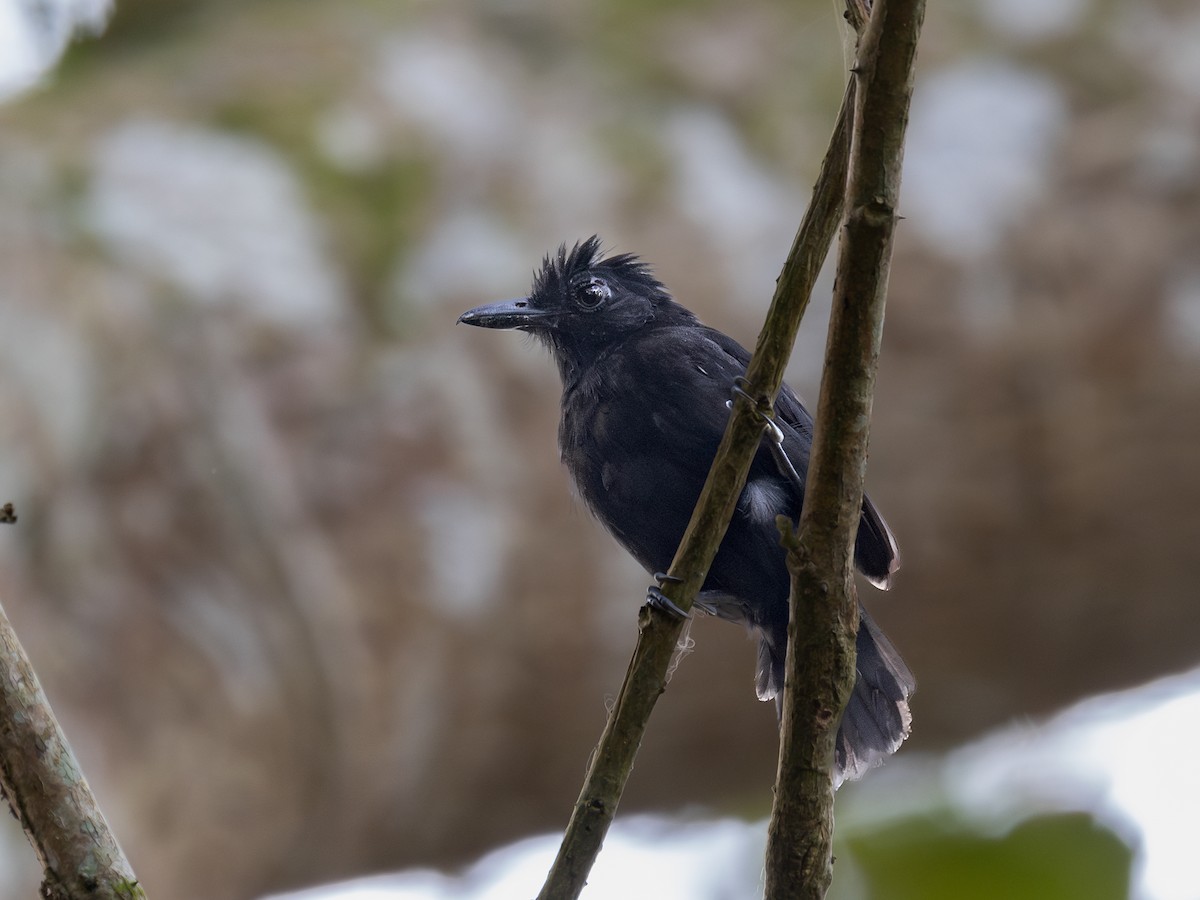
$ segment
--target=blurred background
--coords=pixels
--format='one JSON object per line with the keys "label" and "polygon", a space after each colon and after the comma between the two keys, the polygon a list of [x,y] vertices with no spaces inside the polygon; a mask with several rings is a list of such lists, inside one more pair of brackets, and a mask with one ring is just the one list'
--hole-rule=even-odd
{"label": "blurred background", "polygon": [[[682,302],[744,343],[753,342],[826,145],[846,77],[840,6],[831,0],[728,2],[158,0],[4,0],[0,27],[0,500],[16,503],[20,524],[0,530],[0,598],[26,646],[86,771],[151,897],[231,900],[410,865],[457,869],[494,846],[563,826],[631,650],[646,578],[574,500],[555,451],[558,378],[546,354],[521,336],[454,327],[466,307],[523,294],[542,253],[598,231],[612,250],[641,253]],[[918,677],[913,736],[894,763],[841,795],[855,811],[907,810],[924,822],[845,849],[863,862],[847,896],[937,896],[903,866],[915,857],[977,886],[961,818],[936,812],[958,746],[1002,725],[1033,722],[1073,702],[1200,666],[1195,578],[1200,532],[1200,11],[1188,0],[973,0],[931,6],[922,43],[874,422],[868,488],[898,534],[905,562],[892,593],[863,595]],[[753,698],[754,644],[728,623],[696,621],[694,644],[657,711],[621,809],[759,818],[769,811],[776,750],[774,710]],[[1058,855],[1081,871],[1107,859],[1112,896],[1127,896],[1144,836],[1099,824],[1083,800],[1067,802],[1093,856]],[[1132,732],[1144,779],[1169,789],[1195,750],[1157,724]],[[827,275],[802,330],[789,381],[815,398],[830,293]],[[9,822],[0,898],[32,896],[38,876],[31,852]],[[1004,816],[971,833],[1010,853]],[[919,853],[911,841],[949,836],[949,849]],[[1036,830],[1020,846],[1057,846]],[[982,809],[1006,796],[979,791]]]}

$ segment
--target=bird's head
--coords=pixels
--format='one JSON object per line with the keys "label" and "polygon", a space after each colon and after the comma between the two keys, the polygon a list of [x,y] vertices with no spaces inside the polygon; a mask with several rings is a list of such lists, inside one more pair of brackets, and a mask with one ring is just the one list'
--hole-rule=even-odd
{"label": "bird's head", "polygon": [[565,376],[589,363],[604,349],[665,314],[691,315],[672,302],[665,288],[635,255],[625,254],[601,258],[600,238],[593,236],[569,249],[562,244],[555,255],[547,255],[535,276],[530,296],[477,307],[461,315],[457,321],[486,328],[526,330],[549,345]]}

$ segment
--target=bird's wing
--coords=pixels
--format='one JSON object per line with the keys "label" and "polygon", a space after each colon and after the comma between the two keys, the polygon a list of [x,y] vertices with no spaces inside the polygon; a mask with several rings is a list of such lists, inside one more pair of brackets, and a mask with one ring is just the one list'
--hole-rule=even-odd
{"label": "bird's wing", "polygon": [[710,339],[705,329],[691,326],[649,329],[600,358],[575,390],[564,396],[563,419],[559,427],[562,456],[584,500],[615,537],[650,571],[666,571],[687,525],[727,423],[729,387],[744,368]]}
{"label": "bird's wing", "polygon": [[[775,421],[783,433],[783,450],[802,482],[806,475],[813,434],[813,418],[799,398],[787,384],[783,384],[775,401]],[[750,360],[750,353],[732,338],[714,330],[706,329],[708,336],[731,364],[730,384],[734,377],[744,375]]]}
{"label": "bird's wing", "polygon": [[[620,365],[613,368],[607,388],[625,397],[622,404],[635,413],[658,440],[692,450],[703,444],[719,442],[728,421],[726,401],[730,399],[733,380],[745,372],[744,350],[720,333],[701,326],[692,325],[648,330],[619,350]],[[707,470],[712,458],[702,459],[694,453],[681,453],[675,458],[696,457],[685,464]],[[631,436],[641,434],[637,420],[623,423]]]}
{"label": "bird's wing", "polygon": [[[862,510],[855,551],[855,559],[859,568],[873,585],[886,591],[890,586],[891,577],[900,565],[899,549],[893,533],[869,497],[864,494]],[[802,483],[806,477],[813,436],[814,419],[797,395],[787,384],[783,384],[775,401],[776,421],[784,435],[782,449]],[[709,338],[719,346],[725,355],[742,367],[737,374],[743,374],[751,358],[747,350],[732,339],[714,330],[709,330]],[[802,503],[803,489],[798,492]]]}

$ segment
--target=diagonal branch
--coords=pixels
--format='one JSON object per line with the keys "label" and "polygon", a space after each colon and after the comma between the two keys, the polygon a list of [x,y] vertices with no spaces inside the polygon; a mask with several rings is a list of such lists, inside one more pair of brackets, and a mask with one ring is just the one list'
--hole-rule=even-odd
{"label": "diagonal branch", "polygon": [[39,896],[49,900],[145,900],[146,895],[105,820],[41,688],[40,683],[4,612],[0,607],[0,788],[34,849],[45,873]]}
{"label": "diagonal branch", "polygon": [[793,580],[779,768],[767,852],[766,898],[823,898],[832,877],[833,767],[837,730],[855,682],[855,638],[859,617],[850,561],[861,508],[873,390],[883,324],[885,300],[899,194],[902,157],[918,38],[924,14],[924,0],[877,0],[861,41],[855,70],[858,86],[846,204],[847,220],[839,252],[833,306],[803,510],[797,532],[785,529]]}
{"label": "diagonal branch", "polygon": [[[772,303],[747,372],[747,397],[739,395],[707,480],[669,573],[675,579],[666,581],[662,592],[681,609],[690,609],[726,531],[763,432],[758,410],[769,411],[781,384],[801,318],[841,217],[849,147],[849,124],[854,103],[854,86],[851,80],[810,202],[778,281]],[[579,896],[613,818],[653,706],[665,688],[669,666],[683,630],[682,621],[645,606],[639,616],[639,637],[630,665],[596,750],[557,856],[539,896],[539,900],[567,900]]]}

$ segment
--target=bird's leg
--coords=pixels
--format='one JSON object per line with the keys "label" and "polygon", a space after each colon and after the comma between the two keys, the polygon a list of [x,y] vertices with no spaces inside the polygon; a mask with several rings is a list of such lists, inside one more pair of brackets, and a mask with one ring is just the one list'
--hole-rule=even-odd
{"label": "bird's leg", "polygon": [[[735,395],[741,395],[751,402],[754,414],[762,423],[765,434],[769,441],[768,446],[774,460],[780,472],[793,486],[801,496],[804,491],[804,483],[784,451],[783,446],[784,435],[782,430],[774,420],[774,411],[768,406],[765,410],[746,389],[747,381],[742,375],[734,379],[732,391]],[[729,400],[726,405],[732,408],[733,401]]]}
{"label": "bird's leg", "polygon": [[649,586],[647,590],[646,600],[647,604],[662,611],[684,620],[689,619],[690,615],[666,596],[659,588],[665,583],[681,583],[684,579],[662,572],[657,572],[652,575],[658,584]]}

